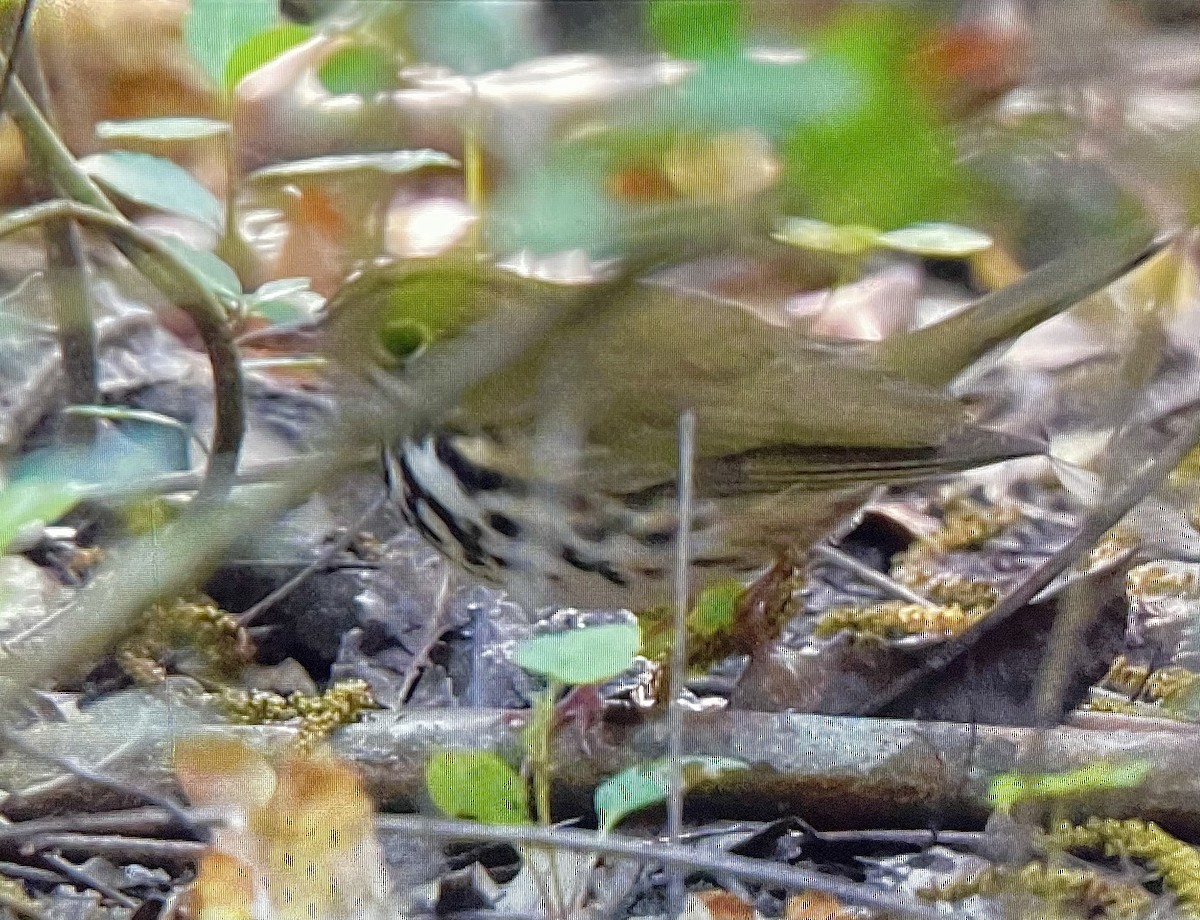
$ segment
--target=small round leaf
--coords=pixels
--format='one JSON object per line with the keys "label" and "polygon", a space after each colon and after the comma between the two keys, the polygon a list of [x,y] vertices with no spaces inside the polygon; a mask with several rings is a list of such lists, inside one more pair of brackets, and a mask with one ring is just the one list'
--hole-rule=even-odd
{"label": "small round leaf", "polygon": [[873,228],[855,225],[841,226],[806,218],[789,218],[784,221],[773,235],[779,241],[801,248],[840,255],[855,255],[863,253],[879,245],[879,232]]}
{"label": "small round leaf", "polygon": [[[670,791],[671,763],[666,757],[624,770],[601,783],[594,794],[594,805],[603,830],[610,830],[625,817],[641,809],[666,801]],[[682,758],[684,788],[713,779],[731,771],[748,769],[748,764],[735,758],[701,755],[689,755]]]}
{"label": "small round leaf", "polygon": [[191,218],[219,231],[223,222],[223,208],[219,200],[188,172],[170,160],[148,154],[126,151],[112,151],[84,157],[78,164],[91,176],[116,194],[132,202],[165,212]]}
{"label": "small round leaf", "polygon": [[97,137],[107,140],[183,141],[212,138],[228,132],[231,128],[228,122],[202,117],[172,116],[152,118],[102,121],[96,127]]}
{"label": "small round leaf", "polygon": [[425,775],[427,789],[436,806],[449,816],[476,820],[490,824],[523,824],[529,822],[529,817],[526,785],[518,773],[504,760],[495,753],[477,750],[449,750],[435,753],[427,763]]}
{"label": "small round leaf", "polygon": [[969,228],[947,223],[922,223],[879,234],[878,243],[896,251],[937,258],[960,258],[989,249],[993,244],[992,238],[985,233]]}
{"label": "small round leaf", "polygon": [[640,631],[635,624],[613,624],[572,630],[528,639],[518,644],[514,656],[516,663],[525,670],[570,685],[599,684],[620,674],[631,666],[640,646]]}
{"label": "small round leaf", "polygon": [[286,23],[263,30],[248,37],[230,53],[224,72],[224,86],[231,91],[245,77],[271,61],[284,52],[310,38],[315,33],[311,27],[290,23]]}
{"label": "small round leaf", "polygon": [[285,182],[365,172],[375,172],[383,174],[402,174],[428,167],[459,167],[459,162],[449,155],[435,150],[422,149],[363,154],[329,155],[274,165],[252,173],[249,178],[253,181],[272,181]]}

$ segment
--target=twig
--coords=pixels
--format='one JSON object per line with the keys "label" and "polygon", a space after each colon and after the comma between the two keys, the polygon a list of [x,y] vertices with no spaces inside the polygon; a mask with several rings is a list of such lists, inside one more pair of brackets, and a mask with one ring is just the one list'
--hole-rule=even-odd
{"label": "twig", "polygon": [[168,810],[155,806],[116,811],[47,817],[0,825],[0,842],[28,840],[43,835],[58,833],[147,833],[157,829],[164,830],[177,826],[176,810],[182,812],[186,818],[189,826],[213,825],[224,819],[222,813],[215,809],[179,808]]}
{"label": "twig", "polygon": [[[203,484],[206,475],[202,472],[183,471],[159,474],[138,481],[128,480],[85,484],[79,488],[83,499],[99,501],[122,499],[140,495],[161,495],[198,490]],[[348,461],[345,457],[323,452],[315,452],[287,459],[263,461],[239,470],[234,477],[233,489],[262,484],[278,483],[299,472],[325,470]],[[358,465],[365,465],[375,462],[375,452],[362,452]]]}
{"label": "twig", "polygon": [[[0,730],[0,737],[6,743],[32,757],[54,765],[68,773],[88,782],[108,788],[133,798],[138,798],[164,809],[182,826],[199,838],[204,833],[192,824],[183,807],[169,798],[146,789],[136,787],[65,757],[41,750],[9,730]],[[16,793],[9,799],[20,799],[20,793]]]}
{"label": "twig", "polygon": [[200,841],[69,833],[38,835],[30,839],[21,849],[28,853],[43,850],[59,850],[93,855],[102,854],[118,857],[125,861],[142,863],[154,861],[160,863],[178,863],[194,861],[208,849],[208,845]]}
{"label": "twig", "polygon": [[64,880],[60,874],[51,870],[8,861],[0,861],[0,875],[12,878],[17,878],[37,884],[51,886],[61,884]]}
{"label": "twig", "polygon": [[986,854],[994,845],[994,836],[986,832],[889,829],[868,829],[844,831],[813,831],[814,838],[822,843],[848,845],[861,844],[865,846],[894,845],[923,850],[940,844]]}
{"label": "twig", "polygon": [[501,843],[517,846],[541,846],[586,853],[595,852],[697,871],[723,873],[742,879],[791,890],[810,889],[829,893],[847,905],[884,911],[921,920],[934,920],[943,916],[935,906],[923,904],[895,893],[807,869],[723,853],[702,852],[682,845],[578,830],[549,829],[529,825],[515,826],[485,825],[464,821],[404,815],[381,815],[375,824],[381,833],[401,834],[405,836]]}
{"label": "twig", "polygon": [[274,605],[287,596],[312,575],[328,566],[333,558],[346,550],[359,535],[366,523],[381,509],[389,496],[385,492],[376,498],[368,507],[338,539],[326,547],[305,567],[278,587],[236,617],[237,624],[242,627],[249,626],[260,616]]}
{"label": "twig", "polygon": [[239,348],[256,345],[271,345],[290,338],[307,336],[309,340],[305,345],[309,345],[320,335],[321,327],[317,321],[310,319],[303,319],[290,322],[277,323],[257,329],[253,329],[243,333],[235,338],[235,343]]}
{"label": "twig", "polygon": [[865,715],[877,713],[933,675],[941,672],[972,647],[981,638],[1011,617],[1094,545],[1136,505],[1157,488],[1200,440],[1200,411],[1172,441],[1122,487],[1088,514],[1078,531],[1061,547],[1030,572],[1020,584],[1002,598],[976,626],[932,651],[921,664],[902,675],[887,688],[857,710],[856,714]]}
{"label": "twig", "polygon": [[445,630],[445,615],[450,594],[451,576],[448,569],[443,578],[436,597],[433,609],[427,619],[421,643],[406,668],[397,697],[402,702],[406,702],[415,685],[423,667],[429,662],[429,656]]}
{"label": "twig", "polygon": [[[693,506],[696,415],[689,409],[680,415],[678,441],[678,513],[674,583],[673,637],[670,665],[667,754],[670,772],[669,776],[667,810],[667,836],[671,845],[678,846],[683,823],[683,772],[682,753],[684,722],[683,694],[687,671],[687,622],[689,595],[690,549]],[[667,913],[673,920],[681,914],[684,904],[684,876],[677,866],[669,871]]]}
{"label": "twig", "polygon": [[96,891],[105,897],[117,904],[134,910],[139,906],[137,901],[96,878],[86,870],[53,853],[43,853],[40,857],[43,861],[75,882]]}
{"label": "twig", "polygon": [[934,602],[905,585],[874,569],[835,546],[823,543],[813,546],[810,553],[824,562],[850,572],[861,581],[884,592],[894,598],[925,607],[935,607]]}
{"label": "twig", "polygon": [[125,407],[94,404],[73,404],[62,408],[62,414],[93,419],[103,419],[117,421],[128,421],[168,427],[182,434],[190,441],[197,445],[207,459],[210,449],[193,427],[169,415],[149,410],[132,409]]}

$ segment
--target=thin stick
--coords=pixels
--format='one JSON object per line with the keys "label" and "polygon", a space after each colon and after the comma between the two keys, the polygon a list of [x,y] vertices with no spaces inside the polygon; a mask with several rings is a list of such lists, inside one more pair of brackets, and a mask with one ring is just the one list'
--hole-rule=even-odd
{"label": "thin stick", "polygon": [[346,550],[360,534],[362,529],[371,518],[382,508],[388,497],[386,492],[376,498],[368,507],[340,537],[320,552],[321,553],[300,571],[235,618],[238,625],[244,627],[253,623],[256,619],[289,594],[315,573],[326,568],[334,557]]}
{"label": "thin stick", "polygon": [[[203,485],[205,473],[193,471],[183,471],[158,474],[141,480],[125,480],[85,484],[79,489],[84,500],[102,501],[124,499],[141,495],[159,495],[196,491]],[[250,486],[280,482],[299,471],[328,469],[346,462],[346,458],[327,452],[314,452],[290,458],[264,461],[238,470],[233,483],[234,489],[244,489]],[[374,452],[363,452],[358,459],[363,467],[376,461]]]}
{"label": "thin stick", "polygon": [[1200,412],[1197,412],[1170,443],[1113,495],[1093,509],[1074,536],[1030,572],[1021,583],[1001,599],[987,616],[971,629],[934,650],[921,664],[901,676],[853,714],[868,715],[876,713],[913,689],[929,677],[942,671],[970,649],[985,635],[1018,611],[1094,545],[1136,505],[1157,488],[1200,440]]}
{"label": "thin stick", "polygon": [[135,909],[139,906],[138,902],[95,877],[85,869],[70,862],[57,854],[51,853],[45,853],[40,856],[46,863],[78,884],[96,891],[113,902],[124,907]]}
{"label": "thin stick", "polygon": [[59,850],[91,855],[105,854],[133,862],[145,863],[151,860],[162,863],[193,862],[210,847],[201,841],[71,833],[57,833],[33,837],[23,849],[30,850]]}
{"label": "thin stick", "polygon": [[[670,664],[670,699],[668,713],[668,736],[667,755],[670,770],[667,809],[667,834],[671,845],[678,845],[683,825],[683,783],[682,744],[684,725],[683,693],[687,670],[687,621],[689,594],[690,544],[694,496],[694,473],[696,418],[694,411],[688,409],[680,416],[678,448],[678,520],[674,580],[673,642]],[[668,886],[668,916],[676,919],[684,908],[684,874],[677,866],[669,871]]]}
{"label": "thin stick", "polygon": [[[48,222],[42,228],[46,257],[46,277],[55,307],[56,331],[59,342],[68,401],[78,403],[97,402],[98,383],[97,333],[89,287],[88,262],[78,227],[70,220]],[[8,72],[18,74],[47,124],[55,127],[49,90],[35,49],[30,48],[21,56],[18,64],[10,56]],[[31,174],[52,194],[51,176],[55,165],[43,156],[44,151],[35,145],[26,144]],[[67,419],[63,432],[69,441],[80,444],[92,443],[96,433],[96,423],[83,419]],[[14,49],[14,56],[24,49]]]}
{"label": "thin stick", "polygon": [[791,890],[810,889],[829,893],[847,905],[867,908],[921,920],[939,920],[945,916],[935,905],[928,905],[890,891],[832,876],[813,870],[723,853],[699,850],[655,839],[644,840],[587,831],[543,828],[530,825],[486,825],[452,819],[430,819],[413,815],[380,815],[375,825],[381,833],[451,840],[468,840],[516,845],[550,847],[585,853],[596,852],[696,871],[723,873],[745,880]]}
{"label": "thin stick", "polygon": [[0,841],[22,841],[53,833],[142,834],[161,829],[166,830],[178,824],[176,812],[182,812],[188,822],[186,826],[210,826],[222,822],[225,817],[218,809],[178,808],[169,810],[158,807],[142,807],[117,811],[45,817],[0,825]]}
{"label": "thin stick", "polygon": [[872,568],[838,548],[827,544],[818,544],[812,548],[811,554],[822,561],[852,573],[861,581],[884,592],[893,598],[930,608],[937,607],[935,603],[907,586]]}
{"label": "thin stick", "polygon": [[[123,795],[141,799],[163,809],[181,825],[198,837],[203,837],[203,832],[192,824],[183,806],[152,790],[137,788],[126,782],[109,776],[91,767],[78,763],[71,759],[39,749],[11,731],[1,730],[0,736],[5,742],[31,757],[39,759],[58,767],[67,773],[89,782],[115,791]],[[14,804],[22,798],[19,792],[9,797],[8,801]]]}
{"label": "thin stick", "polygon": [[451,575],[448,569],[443,577],[431,612],[427,619],[421,643],[406,668],[397,696],[402,703],[406,703],[425,665],[429,663],[429,655],[447,628],[445,616],[450,595]]}

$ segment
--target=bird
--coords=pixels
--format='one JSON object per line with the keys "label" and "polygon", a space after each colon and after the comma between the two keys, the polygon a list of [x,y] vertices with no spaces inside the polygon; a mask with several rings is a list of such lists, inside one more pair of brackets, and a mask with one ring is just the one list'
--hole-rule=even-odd
{"label": "bird", "polygon": [[671,599],[678,527],[678,419],[687,410],[695,419],[692,508],[687,556],[696,579],[753,578],[789,547],[808,548],[882,486],[917,481],[1046,451],[1046,440],[1006,433],[975,423],[976,411],[947,388],[953,378],[992,349],[1101,290],[1165,247],[1165,241],[1142,226],[1057,258],[941,320],[876,342],[829,341],[768,319],[742,302],[666,284],[656,264],[632,264],[600,281],[554,284],[490,261],[458,254],[374,264],[353,275],[330,299],[325,308],[325,346],[356,400],[368,400],[379,413],[413,399],[412,379],[437,380],[450,343],[487,342],[547,310],[563,312],[511,362],[463,389],[453,409],[426,419],[394,446],[401,514],[436,548],[460,567],[523,600],[561,607],[642,609]]}

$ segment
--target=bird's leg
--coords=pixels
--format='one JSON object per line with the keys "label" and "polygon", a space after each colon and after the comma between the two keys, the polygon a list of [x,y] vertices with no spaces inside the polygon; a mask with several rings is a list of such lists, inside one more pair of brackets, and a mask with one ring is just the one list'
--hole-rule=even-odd
{"label": "bird's leg", "polygon": [[789,547],[780,553],[771,569],[751,585],[740,600],[734,619],[733,643],[739,652],[753,657],[760,654],[779,634],[783,626],[795,613],[793,598],[802,581],[803,556],[796,547]]}

